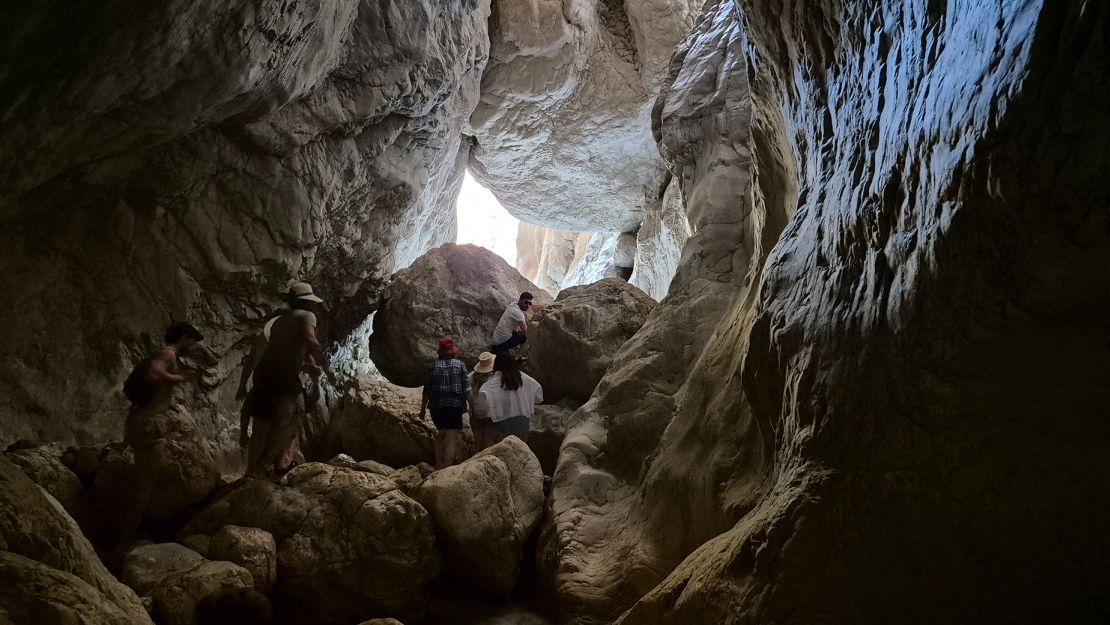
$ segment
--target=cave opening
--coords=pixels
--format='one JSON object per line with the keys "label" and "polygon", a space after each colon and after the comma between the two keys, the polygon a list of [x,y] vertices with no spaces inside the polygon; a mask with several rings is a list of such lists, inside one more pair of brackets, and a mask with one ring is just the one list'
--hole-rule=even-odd
{"label": "cave opening", "polygon": [[480,183],[467,171],[456,202],[457,220],[456,244],[471,244],[488,249],[501,257],[512,266],[517,266],[517,230],[520,222],[504,208],[493,192]]}

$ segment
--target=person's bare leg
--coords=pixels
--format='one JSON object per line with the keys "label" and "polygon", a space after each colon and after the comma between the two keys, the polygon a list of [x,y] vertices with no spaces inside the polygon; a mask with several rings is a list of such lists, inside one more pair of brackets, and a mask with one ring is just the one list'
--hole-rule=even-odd
{"label": "person's bare leg", "polygon": [[135,486],[125,511],[117,546],[117,553],[122,554],[135,538],[142,521],[149,507],[150,501],[159,476],[159,460],[161,456],[156,443],[133,451],[134,455],[134,464]]}
{"label": "person's bare leg", "polygon": [[447,466],[452,466],[459,463],[460,450],[462,446],[462,442],[461,438],[462,430],[458,429],[454,429],[445,431],[445,437],[444,460]]}
{"label": "person's bare leg", "polygon": [[446,431],[441,430],[437,430],[435,441],[435,467],[437,470],[445,467],[444,458],[446,438]]}

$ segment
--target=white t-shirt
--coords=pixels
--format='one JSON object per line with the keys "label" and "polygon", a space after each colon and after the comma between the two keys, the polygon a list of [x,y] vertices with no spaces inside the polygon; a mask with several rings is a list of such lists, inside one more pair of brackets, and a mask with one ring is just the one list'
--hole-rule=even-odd
{"label": "white t-shirt", "polygon": [[543,402],[542,386],[533,378],[522,372],[522,386],[516,390],[508,390],[501,387],[501,373],[496,371],[482,387],[479,394],[484,398],[489,418],[494,422],[499,422],[515,416],[526,416],[531,420],[534,415],[534,405]]}
{"label": "white t-shirt", "polygon": [[505,311],[499,321],[492,335],[491,345],[497,345],[506,341],[512,336],[513,332],[519,330],[519,324],[525,322],[525,314],[520,308],[517,303],[512,303]]}

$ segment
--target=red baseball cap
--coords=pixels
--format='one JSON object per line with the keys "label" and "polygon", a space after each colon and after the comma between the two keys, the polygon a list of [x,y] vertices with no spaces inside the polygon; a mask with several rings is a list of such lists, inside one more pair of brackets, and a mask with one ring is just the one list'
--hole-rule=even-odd
{"label": "red baseball cap", "polygon": [[458,354],[459,350],[455,345],[451,337],[444,337],[439,341],[438,352],[438,357],[452,356]]}

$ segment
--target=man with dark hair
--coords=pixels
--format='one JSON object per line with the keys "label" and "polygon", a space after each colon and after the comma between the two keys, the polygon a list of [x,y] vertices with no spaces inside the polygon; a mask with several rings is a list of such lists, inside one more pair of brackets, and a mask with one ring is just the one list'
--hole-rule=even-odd
{"label": "man with dark hair", "polygon": [[133,450],[136,475],[135,491],[126,511],[120,538],[120,547],[124,548],[134,536],[146,512],[152,492],[157,483],[160,471],[168,462],[164,449],[166,438],[174,433],[174,420],[167,416],[175,388],[188,380],[180,371],[179,357],[187,355],[203,337],[195,327],[184,322],[171,325],[165,332],[165,344],[158,352],[138,363],[124,384],[124,393],[132,403],[125,427],[125,442]]}
{"label": "man with dark hair", "polygon": [[316,334],[316,306],[324,301],[314,294],[310,284],[302,282],[291,286],[287,299],[290,308],[272,322],[265,351],[253,371],[253,386],[246,399],[248,410],[243,413],[244,422],[253,415],[255,431],[250,440],[249,456],[253,466],[248,466],[247,474],[254,477],[267,477],[272,472],[282,473],[290,468],[293,449],[300,437],[302,417],[305,411],[304,390],[300,378],[301,371],[317,372],[321,367],[333,386],[337,383],[334,374],[326,365],[326,359]]}
{"label": "man with dark hair", "polygon": [[523,292],[515,303],[509,305],[503,313],[492,335],[490,351],[495,354],[502,353],[508,353],[515,348],[524,344],[526,340],[527,324],[525,314],[533,305],[533,295],[528,292]]}

